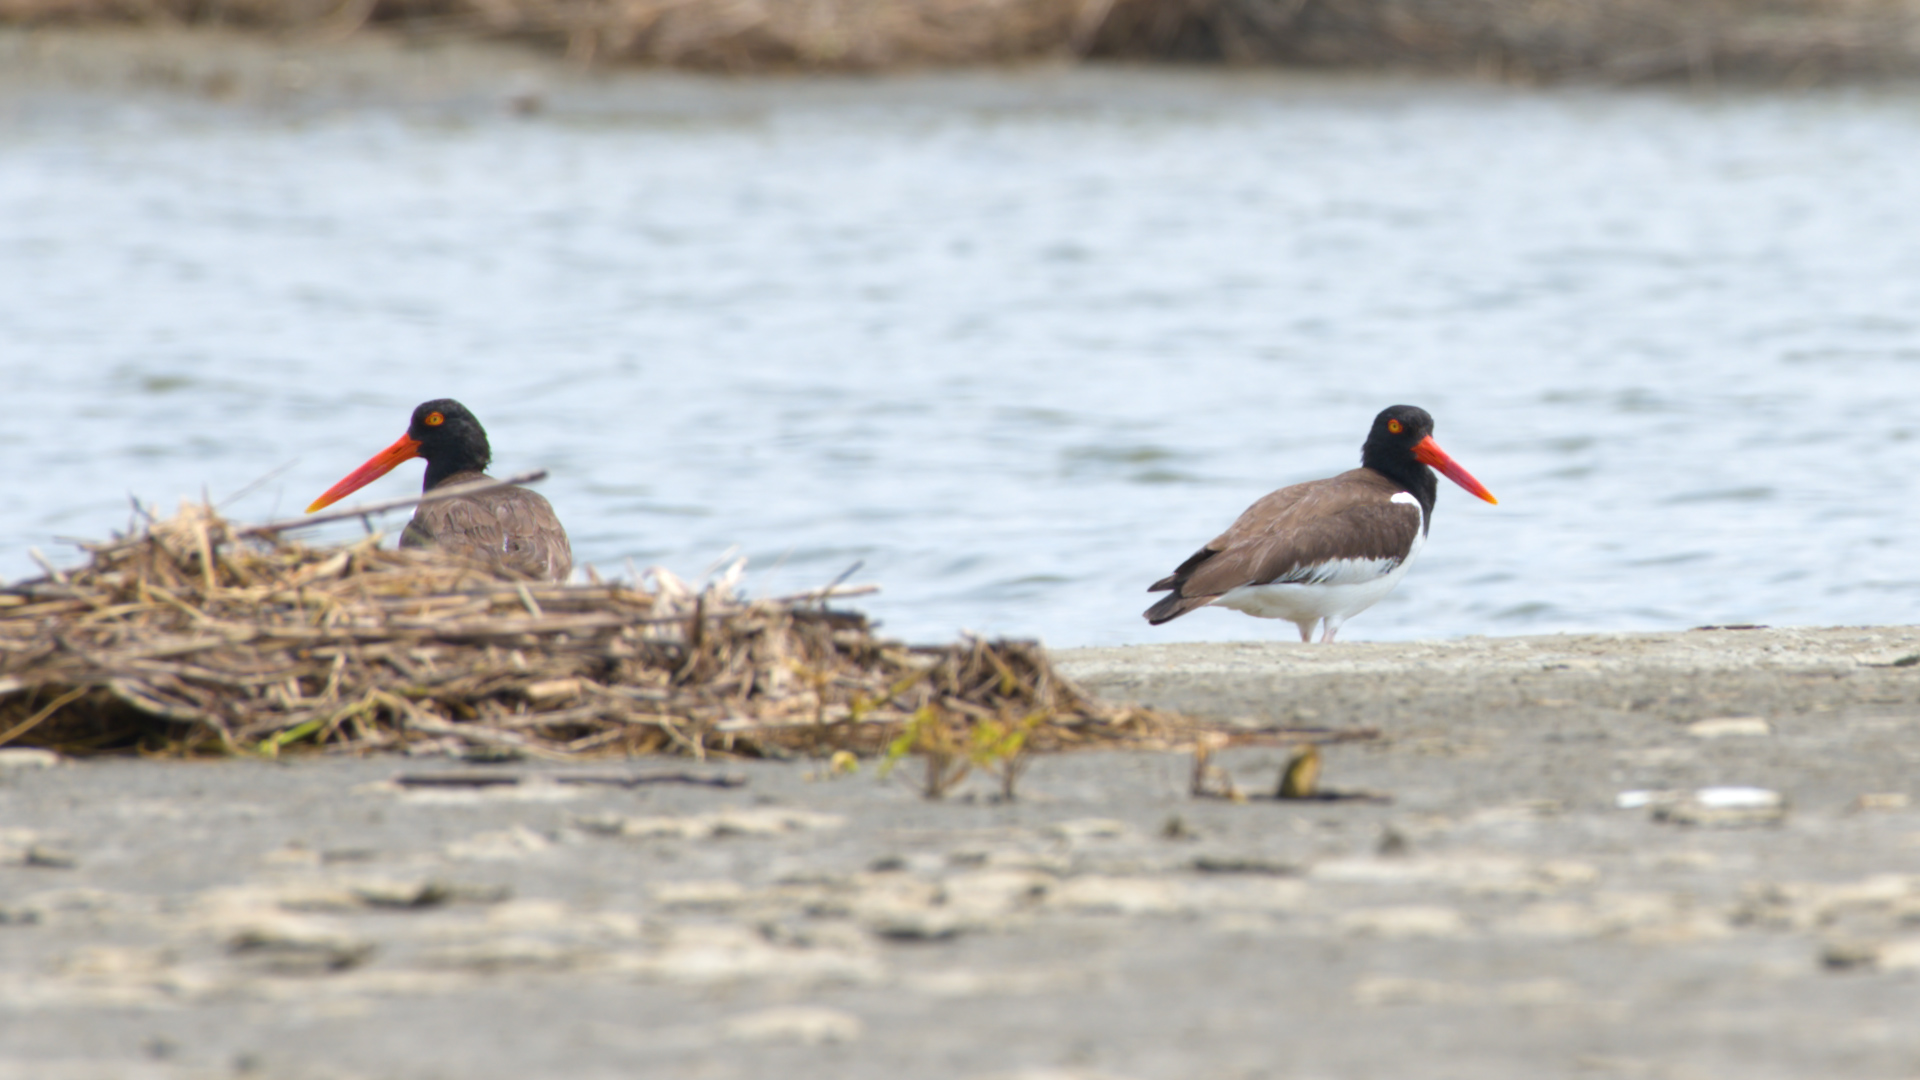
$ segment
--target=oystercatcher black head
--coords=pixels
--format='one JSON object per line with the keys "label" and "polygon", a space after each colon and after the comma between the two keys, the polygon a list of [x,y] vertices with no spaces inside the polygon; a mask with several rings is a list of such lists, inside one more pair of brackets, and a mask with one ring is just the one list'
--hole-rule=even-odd
{"label": "oystercatcher black head", "polygon": [[[540,494],[521,487],[500,487],[420,505],[402,535],[402,547],[436,547],[484,557],[536,577],[564,581],[571,569],[570,543],[550,504]],[[309,506],[308,512],[316,511],[371,483],[403,462],[418,457],[427,461],[423,490],[490,479],[484,473],[491,456],[487,433],[469,410],[453,399],[435,399],[415,408],[406,434],[329,489]]]}
{"label": "oystercatcher black head", "polygon": [[1148,589],[1171,593],[1144,612],[1151,623],[1164,623],[1198,607],[1215,604],[1262,617],[1287,619],[1299,627],[1303,640],[1311,640],[1314,625],[1324,623],[1323,641],[1332,641],[1341,623],[1390,593],[1424,543],[1436,499],[1435,468],[1480,499],[1496,502],[1490,492],[1439,448],[1432,438],[1432,416],[1418,407],[1398,405],[1377,415],[1362,451],[1362,467],[1329,479],[1283,488],[1257,501],[1226,531]]}
{"label": "oystercatcher black head", "polygon": [[405,435],[337,483],[308,507],[309,513],[322,509],[388,473],[402,462],[418,457],[428,462],[421,490],[429,490],[460,472],[483,472],[490,462],[490,448],[485,431],[471,412],[453,399],[438,399],[421,404],[415,409]]}
{"label": "oystercatcher black head", "polygon": [[1432,438],[1433,422],[1431,415],[1420,407],[1397,404],[1381,411],[1376,417],[1362,451],[1362,466],[1386,477],[1417,498],[1429,523],[1437,493],[1437,482],[1432,470],[1436,468],[1469,492],[1490,503],[1498,503],[1491,493],[1440,449]]}

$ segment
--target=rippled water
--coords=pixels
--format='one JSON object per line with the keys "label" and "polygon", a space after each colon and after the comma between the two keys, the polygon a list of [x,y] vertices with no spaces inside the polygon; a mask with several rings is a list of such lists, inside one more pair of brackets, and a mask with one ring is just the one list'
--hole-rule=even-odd
{"label": "rippled water", "polygon": [[[612,574],[656,562],[693,577],[737,544],[759,592],[817,585],[856,562],[886,590],[868,606],[897,634],[934,639],[964,628],[1071,644],[1293,636],[1292,627],[1213,610],[1149,629],[1144,588],[1270,488],[1350,468],[1374,411],[1404,401],[1433,411],[1441,443],[1502,498],[1493,508],[1445,485],[1430,544],[1400,591],[1345,630],[1354,639],[1764,623],[1910,622],[1920,617],[1914,479],[1920,456],[1920,93],[1690,96],[1111,72],[744,87],[677,84],[675,103],[622,107],[621,90],[525,119],[503,109],[259,111],[148,101],[74,111],[0,110],[0,363],[6,378],[0,572],[33,573],[26,549],[124,526],[129,493],[166,505],[206,490],[219,500],[284,467],[228,509],[246,520],[288,515],[400,432],[413,403],[444,394],[466,401],[493,432],[497,472],[541,466],[581,558]],[[375,499],[416,489],[415,466],[368,491]]]}

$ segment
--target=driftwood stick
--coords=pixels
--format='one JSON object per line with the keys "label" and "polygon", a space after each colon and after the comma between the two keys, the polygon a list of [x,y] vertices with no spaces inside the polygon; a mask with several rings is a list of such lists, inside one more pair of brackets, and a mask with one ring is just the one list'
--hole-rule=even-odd
{"label": "driftwood stick", "polygon": [[834,584],[818,589],[772,598],[772,603],[784,604],[812,603],[832,598],[869,595],[881,592],[881,586],[874,584],[846,585]]}
{"label": "driftwood stick", "polygon": [[440,488],[419,495],[389,500],[243,528],[234,533],[240,537],[276,535],[280,533],[339,521],[365,517],[426,503],[474,494],[502,487],[534,483],[548,478],[549,474],[544,468],[500,478]]}
{"label": "driftwood stick", "polygon": [[[408,608],[457,600],[487,604],[524,604],[522,590],[540,605],[565,602],[601,604],[651,602],[652,597],[622,586],[534,582],[516,583],[513,588],[495,587],[446,591],[427,596],[371,597],[368,602],[383,608]],[[785,605],[811,603],[821,599],[870,595],[882,591],[877,583],[831,586],[772,597],[762,601],[748,600],[737,606],[708,612],[712,618],[745,612],[755,602]],[[658,622],[685,621],[682,615],[651,620]]]}

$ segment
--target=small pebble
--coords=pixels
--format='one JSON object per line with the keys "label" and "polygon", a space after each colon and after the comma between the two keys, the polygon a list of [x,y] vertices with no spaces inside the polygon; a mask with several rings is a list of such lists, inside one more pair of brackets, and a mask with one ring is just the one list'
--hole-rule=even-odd
{"label": "small pebble", "polygon": [[937,942],[951,940],[970,928],[966,920],[956,913],[942,909],[914,909],[902,907],[873,913],[865,921],[866,929],[878,937],[888,940],[904,942]]}
{"label": "small pebble", "polygon": [[293,975],[343,971],[363,963],[375,952],[373,943],[293,920],[261,922],[241,929],[228,940],[228,949],[232,954],[257,959],[268,971]]}
{"label": "small pebble", "polygon": [[813,1045],[855,1042],[863,1035],[864,1025],[857,1016],[837,1010],[813,1006],[788,1006],[769,1009],[732,1018],[726,1025],[726,1036],[730,1041],[762,1043],[779,1042]]}
{"label": "small pebble", "polygon": [[29,847],[25,853],[23,860],[25,866],[60,869],[70,869],[77,865],[77,858],[68,852],[36,844]]}
{"label": "small pebble", "polygon": [[1746,716],[1702,719],[1688,724],[1686,728],[1688,734],[1697,738],[1708,739],[1714,738],[1767,736],[1772,734],[1771,725],[1761,717]]}
{"label": "small pebble", "polygon": [[1099,839],[1118,839],[1126,836],[1128,831],[1124,822],[1109,818],[1090,817],[1055,823],[1045,830],[1048,834],[1072,843],[1077,843]]}
{"label": "small pebble", "polygon": [[1653,811],[1653,820],[1665,823],[1725,828],[1775,824],[1784,819],[1787,807],[1786,800],[1780,793],[1763,788],[1740,786],[1701,788],[1685,798],[1656,805]]}
{"label": "small pebble", "polygon": [[1716,786],[1699,789],[1694,793],[1694,800],[1703,806],[1714,809],[1765,809],[1784,805],[1784,798],[1777,792],[1763,788],[1747,786]]}
{"label": "small pebble", "polygon": [[363,882],[355,886],[352,891],[358,900],[371,907],[410,910],[415,910],[440,906],[450,901],[455,895],[453,887],[441,881],[428,880],[423,882]]}
{"label": "small pebble", "polygon": [[1228,874],[1255,874],[1279,876],[1298,876],[1303,872],[1300,866],[1288,862],[1254,856],[1200,855],[1193,860],[1193,869],[1205,873]]}
{"label": "small pebble", "polygon": [[1844,971],[1868,969],[1874,967],[1879,960],[1880,946],[1875,942],[1836,942],[1826,945],[1821,954],[1821,965],[1829,970]]}

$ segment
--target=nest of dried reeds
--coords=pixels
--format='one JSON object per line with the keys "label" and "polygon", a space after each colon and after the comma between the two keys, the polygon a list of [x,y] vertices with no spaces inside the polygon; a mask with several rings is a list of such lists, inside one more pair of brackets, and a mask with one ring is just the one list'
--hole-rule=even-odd
{"label": "nest of dried reeds", "polygon": [[558,585],[518,579],[510,571],[429,553],[382,549],[377,536],[343,548],[316,548],[230,524],[206,508],[190,506],[126,539],[90,546],[86,565],[0,590],[0,744],[47,746],[64,751],[276,752],[293,747],[428,752],[485,748],[541,756],[595,753],[768,754],[882,751],[905,732],[951,742],[976,729],[1035,748],[1166,743],[1175,720],[1162,714],[1098,705],[1057,676],[1036,643],[970,640],[940,648],[911,647],[876,636],[863,614],[829,607],[826,592],[771,600],[743,599],[730,576],[697,591],[656,570],[651,582]]}

